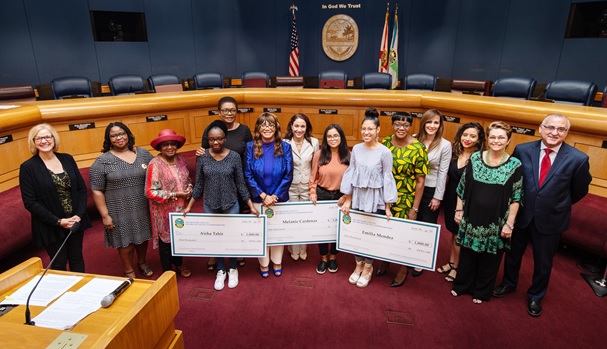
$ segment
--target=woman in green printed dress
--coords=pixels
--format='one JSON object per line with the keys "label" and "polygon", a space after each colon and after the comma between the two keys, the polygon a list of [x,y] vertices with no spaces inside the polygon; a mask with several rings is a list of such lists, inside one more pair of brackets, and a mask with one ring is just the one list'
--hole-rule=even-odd
{"label": "woman in green printed dress", "polygon": [[[384,138],[382,142],[392,152],[393,158],[393,166],[392,171],[396,184],[398,192],[398,201],[390,207],[394,217],[403,218],[413,220],[417,219],[417,214],[424,189],[425,177],[428,173],[428,155],[425,146],[420,142],[409,134],[409,130],[412,124],[412,116],[408,113],[396,113],[392,117],[393,134]],[[390,287],[397,287],[402,286],[408,274],[408,268],[402,264]],[[377,272],[378,276],[385,273],[389,265],[387,262],[383,262]]]}

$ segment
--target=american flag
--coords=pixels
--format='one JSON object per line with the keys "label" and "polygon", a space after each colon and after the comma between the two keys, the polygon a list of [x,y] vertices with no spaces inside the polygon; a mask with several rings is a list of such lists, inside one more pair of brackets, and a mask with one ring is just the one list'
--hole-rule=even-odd
{"label": "american flag", "polygon": [[293,14],[292,23],[292,28],[290,42],[291,44],[289,60],[289,76],[299,76],[299,52],[298,37],[296,23],[296,19]]}

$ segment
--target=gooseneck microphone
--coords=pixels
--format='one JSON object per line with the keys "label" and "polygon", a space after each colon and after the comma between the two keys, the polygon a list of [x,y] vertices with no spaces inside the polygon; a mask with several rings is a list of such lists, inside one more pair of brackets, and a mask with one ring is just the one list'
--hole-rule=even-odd
{"label": "gooseneck microphone", "polygon": [[118,287],[112,292],[106,296],[101,300],[101,305],[104,309],[110,306],[118,296],[122,294],[132,283],[133,282],[133,278],[129,278],[129,279],[125,281]]}
{"label": "gooseneck microphone", "polygon": [[31,320],[31,315],[29,307],[30,300],[34,292],[44,276],[48,271],[51,266],[68,240],[72,234],[80,229],[81,224],[79,222],[75,222],[71,227],[68,234],[59,248],[53,257],[36,283],[30,292],[26,301],[25,318],[25,325],[35,325],[35,322]]}

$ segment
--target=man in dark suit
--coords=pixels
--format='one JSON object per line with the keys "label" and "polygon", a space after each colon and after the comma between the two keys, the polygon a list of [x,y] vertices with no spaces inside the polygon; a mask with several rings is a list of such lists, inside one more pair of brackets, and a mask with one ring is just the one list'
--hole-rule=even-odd
{"label": "man in dark suit", "polygon": [[554,257],[558,249],[560,238],[569,226],[572,206],[586,195],[592,178],[590,174],[588,156],[564,142],[570,127],[570,120],[562,114],[550,114],[543,121],[539,128],[541,140],[518,145],[512,155],[521,161],[523,169],[523,177],[524,201],[518,214],[512,241],[511,251],[507,253],[504,265],[504,275],[502,283],[493,290],[493,296],[499,298],[516,290],[522,258],[529,241],[532,245],[534,264],[532,284],[528,291],[528,313],[536,318],[542,314],[541,301],[545,295],[548,285]]}

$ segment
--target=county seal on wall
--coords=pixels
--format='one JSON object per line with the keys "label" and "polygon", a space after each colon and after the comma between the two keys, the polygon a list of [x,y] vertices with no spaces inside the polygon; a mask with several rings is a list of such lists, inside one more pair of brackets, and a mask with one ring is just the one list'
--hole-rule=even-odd
{"label": "county seal on wall", "polygon": [[328,57],[336,61],[344,61],[350,58],[356,51],[358,44],[359,34],[359,30],[354,19],[346,15],[341,14],[339,15],[335,15],[329,18],[324,25],[322,32],[322,46],[325,53]]}

